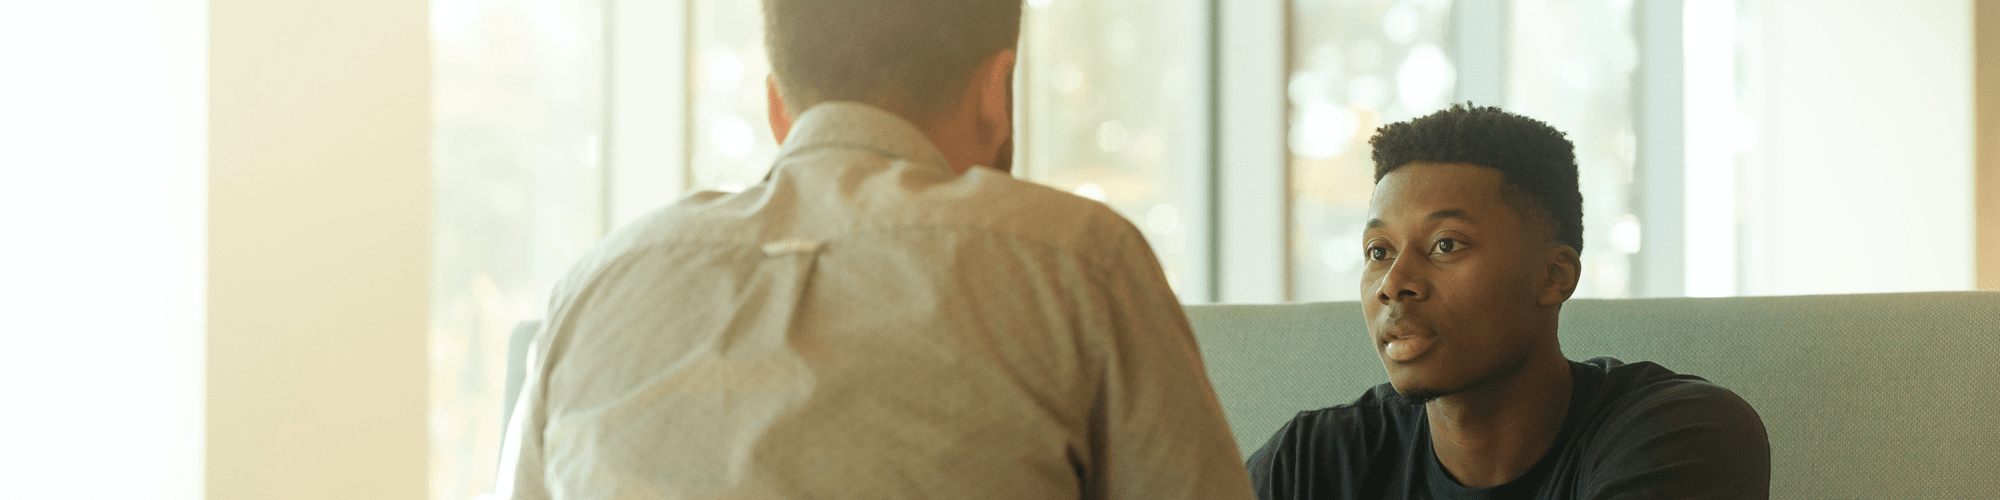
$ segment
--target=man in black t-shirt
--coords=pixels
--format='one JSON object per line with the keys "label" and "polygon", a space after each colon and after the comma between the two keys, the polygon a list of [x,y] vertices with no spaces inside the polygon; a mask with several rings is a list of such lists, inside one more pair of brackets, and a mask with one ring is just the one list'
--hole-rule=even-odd
{"label": "man in black t-shirt", "polygon": [[1382,127],[1372,140],[1376,183],[1360,248],[1367,265],[1360,283],[1364,318],[1389,380],[1349,404],[1303,412],[1285,424],[1247,463],[1258,498],[1310,500],[1395,498],[1514,499],[1768,498],[1770,466],[1768,438],[1755,410],[1730,390],[1649,362],[1625,363],[1606,357],[1577,363],[1564,357],[1557,339],[1558,310],[1574,291],[1581,273],[1582,205],[1572,144],[1548,124],[1493,108],[1456,106],[1425,117]]}

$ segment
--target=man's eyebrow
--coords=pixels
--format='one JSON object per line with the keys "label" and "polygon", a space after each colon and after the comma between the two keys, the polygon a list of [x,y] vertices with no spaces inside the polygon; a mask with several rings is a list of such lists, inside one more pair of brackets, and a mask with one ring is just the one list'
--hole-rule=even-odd
{"label": "man's eyebrow", "polygon": [[1426,222],[1433,222],[1456,218],[1469,223],[1477,222],[1478,221],[1463,209],[1448,209],[1436,211],[1426,217]]}
{"label": "man's eyebrow", "polygon": [[[1469,223],[1473,223],[1478,221],[1466,211],[1462,209],[1446,209],[1434,212],[1426,217],[1426,222],[1435,222],[1450,219],[1459,219]],[[1365,229],[1371,230],[1385,226],[1387,224],[1380,219],[1370,219],[1367,224]]]}

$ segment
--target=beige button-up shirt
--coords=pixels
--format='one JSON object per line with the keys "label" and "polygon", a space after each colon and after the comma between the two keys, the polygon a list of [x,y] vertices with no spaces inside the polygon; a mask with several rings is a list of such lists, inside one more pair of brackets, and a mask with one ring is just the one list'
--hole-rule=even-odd
{"label": "beige button-up shirt", "polygon": [[817,105],[799,116],[771,179],[739,193],[700,192],[616,231],[589,253],[554,290],[549,316],[533,347],[528,376],[504,453],[501,488],[522,499],[1249,499],[1247,476],[1185,318],[1148,246],[1133,226],[1102,204],[979,167],[957,176],[918,128],[892,114],[858,103]]}

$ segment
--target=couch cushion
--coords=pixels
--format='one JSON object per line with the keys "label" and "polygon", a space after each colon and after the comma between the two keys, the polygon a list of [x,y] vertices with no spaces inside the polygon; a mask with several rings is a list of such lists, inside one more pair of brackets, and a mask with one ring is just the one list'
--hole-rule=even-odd
{"label": "couch cushion", "polygon": [[[2000,350],[2000,292],[1925,293],[1726,298],[1571,300],[1563,310],[1560,334],[1566,356],[1578,360],[1607,355],[1629,362],[1654,361],[1678,372],[1698,375],[1737,392],[1758,410],[1771,437],[1774,498],[1970,498],[1990,496],[2000,485]],[[1268,305],[1205,305],[1186,308],[1202,347],[1207,368],[1246,457],[1297,412],[1345,403],[1387,379],[1368,342],[1357,302]]]}

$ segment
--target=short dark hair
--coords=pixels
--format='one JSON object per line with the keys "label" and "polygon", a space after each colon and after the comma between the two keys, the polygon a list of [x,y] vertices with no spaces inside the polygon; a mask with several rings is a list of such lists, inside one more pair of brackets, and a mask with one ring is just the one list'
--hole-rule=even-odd
{"label": "short dark hair", "polygon": [[766,44],[774,74],[787,105],[796,113],[821,102],[836,100],[858,101],[881,107],[921,123],[949,111],[981,63],[1002,50],[1015,48],[1019,38],[1022,14],[1022,0],[764,0]]}
{"label": "short dark hair", "polygon": [[1497,107],[1477,107],[1468,102],[1409,121],[1384,125],[1370,140],[1375,167],[1374,180],[1378,183],[1388,173],[1411,162],[1464,163],[1496,169],[1502,173],[1505,183],[1530,202],[1522,208],[1526,218],[1538,219],[1552,230],[1555,242],[1568,245],[1579,252],[1583,249],[1582,201],[1573,144],[1561,132],[1541,121],[1504,111]]}

